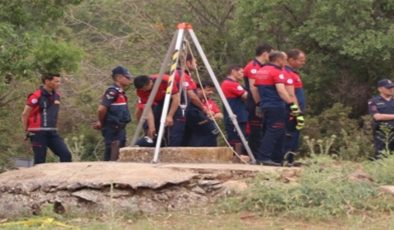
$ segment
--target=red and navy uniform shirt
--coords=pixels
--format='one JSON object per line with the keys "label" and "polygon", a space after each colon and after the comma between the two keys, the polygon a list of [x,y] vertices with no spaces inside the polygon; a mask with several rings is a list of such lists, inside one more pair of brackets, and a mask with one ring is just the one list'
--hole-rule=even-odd
{"label": "red and navy uniform shirt", "polygon": [[215,114],[220,113],[221,111],[219,107],[215,101],[213,99],[207,98],[207,101],[203,100],[202,101],[204,105],[204,107],[208,109],[214,113]]}
{"label": "red and navy uniform shirt", "polygon": [[[387,100],[380,96],[376,96],[374,97],[368,101],[368,104],[369,114],[373,116],[373,115],[377,113],[384,114],[394,114],[394,97],[389,100]],[[374,128],[379,128],[380,125],[384,123],[389,125],[390,127],[394,128],[394,120],[382,121],[378,121],[374,120]]]}
{"label": "red and navy uniform shirt", "polygon": [[248,93],[250,93],[249,80],[250,79],[255,79],[255,76],[257,72],[260,68],[264,66],[264,64],[260,63],[257,59],[253,59],[245,66],[243,70],[244,70],[244,75],[245,89],[246,89]]}
{"label": "red and navy uniform shirt", "polygon": [[[166,91],[168,84],[169,76],[164,74],[158,90],[154,99],[153,104],[154,105],[160,104],[164,102]],[[146,91],[145,91],[141,89],[137,89],[138,103],[139,105],[143,105],[146,104],[149,98],[151,91],[152,90]],[[177,93],[178,93],[178,88],[175,83],[173,85],[171,94],[173,95]],[[157,79],[157,75],[152,75],[151,78],[154,83]]]}
{"label": "red and navy uniform shirt", "polygon": [[[198,87],[187,71],[185,71],[183,76],[184,78],[183,82],[183,86],[185,90],[194,90]],[[181,76],[181,72],[178,68],[175,73],[175,82],[178,87],[179,88],[180,88]]]}
{"label": "red and navy uniform shirt", "polygon": [[285,78],[285,86],[294,86],[294,83],[293,76],[284,69],[286,68],[283,68],[282,71]]}
{"label": "red and navy uniform shirt", "polygon": [[[228,101],[233,112],[237,117],[237,121],[240,122],[246,122],[248,119],[248,113],[246,103],[241,99],[242,95],[247,92],[246,91],[238,82],[232,79],[228,78],[225,78],[221,85],[221,88],[227,100]],[[224,113],[225,119],[229,117],[226,110],[224,110]]]}
{"label": "red and navy uniform shirt", "polygon": [[285,66],[284,71],[292,78],[294,82],[295,94],[301,110],[303,113],[305,110],[305,96],[304,94],[303,85],[299,72],[297,71],[293,68],[289,66]]}
{"label": "red and navy uniform shirt", "polygon": [[47,131],[56,130],[56,126],[59,108],[60,102],[60,96],[56,91],[50,92],[46,91],[42,86],[40,88],[28,96],[26,104],[32,108],[28,118],[28,131]]}
{"label": "red and navy uniform shirt", "polygon": [[276,89],[276,84],[286,84],[286,78],[283,72],[281,67],[273,64],[267,64],[258,70],[256,77],[255,86],[258,88],[260,97],[261,97],[260,106],[262,108],[285,108],[285,102],[281,98],[278,93]]}
{"label": "red and navy uniform shirt", "polygon": [[116,85],[112,85],[107,89],[102,97],[101,101],[101,105],[107,107],[107,113],[104,120],[104,126],[123,126],[131,121],[131,116],[127,105],[128,99],[124,91]]}

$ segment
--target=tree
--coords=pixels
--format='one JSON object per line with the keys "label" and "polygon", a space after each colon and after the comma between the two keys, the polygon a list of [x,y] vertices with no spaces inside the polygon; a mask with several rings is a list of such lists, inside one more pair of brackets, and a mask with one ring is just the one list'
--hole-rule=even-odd
{"label": "tree", "polygon": [[354,115],[359,115],[366,112],[366,101],[371,94],[377,80],[383,76],[387,77],[394,73],[392,65],[394,59],[393,55],[394,47],[394,3],[389,0],[373,0],[349,1],[333,0],[329,1],[319,0],[306,0],[296,1],[270,0],[262,2],[255,0],[238,1],[236,28],[241,32],[239,37],[243,49],[250,50],[257,43],[263,40],[271,43],[279,49],[284,50],[296,47],[305,50],[308,55],[308,64],[303,72],[309,101],[313,112],[317,113],[335,102],[341,102],[348,106],[352,106]]}
{"label": "tree", "polygon": [[17,148],[23,147],[20,142],[14,140],[21,140],[22,130],[18,133],[19,119],[14,119],[19,116],[23,106],[22,98],[26,97],[27,92],[22,89],[27,86],[30,93],[31,89],[31,83],[37,83],[41,72],[67,72],[76,70],[82,57],[82,51],[68,40],[61,36],[62,22],[62,18],[67,7],[72,4],[78,4],[80,0],[15,0],[13,1],[0,1],[0,76],[3,76],[0,80],[0,118],[2,121],[0,124],[0,150],[12,152]]}

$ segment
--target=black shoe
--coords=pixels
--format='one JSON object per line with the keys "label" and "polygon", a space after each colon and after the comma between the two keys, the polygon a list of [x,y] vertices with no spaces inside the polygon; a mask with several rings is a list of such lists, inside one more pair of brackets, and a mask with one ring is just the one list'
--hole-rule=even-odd
{"label": "black shoe", "polygon": [[281,163],[278,163],[271,160],[265,160],[263,161],[259,161],[260,166],[261,165],[270,166],[278,166],[278,167],[282,166]]}

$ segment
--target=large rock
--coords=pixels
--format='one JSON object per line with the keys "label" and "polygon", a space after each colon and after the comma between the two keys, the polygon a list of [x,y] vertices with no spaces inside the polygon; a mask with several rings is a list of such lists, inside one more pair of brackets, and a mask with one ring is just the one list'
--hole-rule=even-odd
{"label": "large rock", "polygon": [[[152,213],[167,210],[180,210],[199,205],[204,205],[224,195],[236,194],[246,189],[245,178],[252,177],[258,173],[281,173],[285,168],[240,164],[154,164],[123,162],[76,162],[72,163],[63,163],[41,164],[33,167],[10,171],[0,174],[0,219],[5,218],[38,214],[49,205],[53,206],[53,210],[57,213],[66,213],[73,212],[77,213],[100,212],[104,213],[113,210],[123,213]],[[285,169],[299,171],[298,167]]]}
{"label": "large rock", "polygon": [[[232,161],[233,157],[233,153],[231,149],[227,147],[164,147],[160,149],[159,161],[167,163],[228,163]],[[119,161],[134,162],[151,162],[153,158],[154,154],[154,148],[140,147],[126,147],[120,149]]]}

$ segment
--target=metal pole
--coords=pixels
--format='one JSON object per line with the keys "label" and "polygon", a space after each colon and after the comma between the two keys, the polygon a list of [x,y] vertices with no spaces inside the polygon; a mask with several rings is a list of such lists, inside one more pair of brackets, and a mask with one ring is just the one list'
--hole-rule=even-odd
{"label": "metal pole", "polygon": [[153,160],[152,159],[152,163],[158,163],[159,153],[163,135],[164,135],[165,122],[169,107],[170,103],[172,90],[174,82],[175,75],[176,73],[176,69],[178,65],[179,55],[182,44],[183,37],[185,29],[186,29],[188,24],[184,23],[181,23],[177,25],[177,26],[178,31],[174,52],[172,56],[172,62],[170,70],[170,75],[167,86],[162,113],[160,119],[160,123],[159,130],[157,138],[156,143]]}
{"label": "metal pole", "polygon": [[196,48],[202,59],[204,64],[207,69],[210,76],[221,99],[226,110],[229,115],[230,118],[237,131],[238,135],[239,135],[244,146],[253,164],[255,164],[256,160],[249,146],[247,141],[242,132],[237,121],[236,116],[232,111],[230,106],[222,91],[219,83],[212,69],[204,52],[203,51],[201,46],[193,30],[190,25],[187,31],[188,31]]}
{"label": "metal pole", "polygon": [[145,105],[140,119],[135,130],[131,143],[131,146],[134,146],[140,134],[143,125],[146,120],[147,116],[147,108],[151,107],[153,103],[155,95],[156,95],[162,80],[165,71],[168,66],[170,59],[172,53],[174,49],[176,40],[178,33],[178,31],[176,31],[173,37],[169,47],[167,51],[163,62],[162,63],[159,74],[158,78],[157,78],[150,94],[147,102]]}

